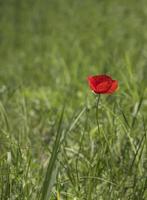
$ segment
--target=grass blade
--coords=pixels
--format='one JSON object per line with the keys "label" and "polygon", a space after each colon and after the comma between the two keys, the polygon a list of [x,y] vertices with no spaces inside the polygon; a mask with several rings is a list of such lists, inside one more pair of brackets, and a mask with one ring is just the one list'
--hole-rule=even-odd
{"label": "grass blade", "polygon": [[56,165],[57,158],[59,150],[60,144],[61,134],[62,136],[61,125],[63,120],[64,110],[64,106],[60,117],[60,118],[59,122],[58,127],[56,138],[54,143],[52,152],[51,157],[49,161],[45,177],[42,188],[41,200],[45,200],[50,198],[50,194],[52,187],[54,183],[55,178],[57,174],[57,167],[55,167]]}

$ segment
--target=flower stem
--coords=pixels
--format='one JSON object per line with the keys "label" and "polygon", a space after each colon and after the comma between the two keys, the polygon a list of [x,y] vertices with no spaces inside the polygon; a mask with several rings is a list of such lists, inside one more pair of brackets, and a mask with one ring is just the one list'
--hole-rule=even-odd
{"label": "flower stem", "polygon": [[100,99],[100,94],[98,94],[98,96],[96,98],[96,118],[97,126],[98,134],[100,134],[99,120],[99,110],[98,112]]}

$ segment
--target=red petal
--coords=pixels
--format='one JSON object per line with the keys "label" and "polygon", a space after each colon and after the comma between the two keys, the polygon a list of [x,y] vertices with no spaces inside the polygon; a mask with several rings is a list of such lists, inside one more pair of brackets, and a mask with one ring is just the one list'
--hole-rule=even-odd
{"label": "red petal", "polygon": [[89,84],[90,88],[96,93],[99,94],[103,93],[101,94],[111,94],[118,88],[118,84],[117,80],[111,80],[113,79],[109,76],[105,75],[97,75],[95,76],[89,76],[88,79]]}
{"label": "red petal", "polygon": [[90,87],[94,92],[96,89],[96,87],[95,80],[91,75],[89,78],[88,76],[88,82]]}
{"label": "red petal", "polygon": [[112,84],[110,88],[106,93],[112,94],[111,93],[115,92],[118,87],[118,81],[116,80],[112,80]]}
{"label": "red petal", "polygon": [[112,84],[112,80],[110,76],[104,75],[98,75],[94,76],[89,76],[88,79],[89,85],[92,90],[96,93],[106,93],[110,88]]}
{"label": "red petal", "polygon": [[112,82],[113,81],[109,82],[111,81],[105,81],[103,82],[98,84],[96,88],[96,91],[94,92],[99,93],[107,93],[107,91],[111,88]]}
{"label": "red petal", "polygon": [[102,82],[107,81],[111,81],[112,80],[110,76],[104,75],[95,75],[97,76],[93,76],[89,77],[92,78],[90,79],[94,81],[96,85]]}

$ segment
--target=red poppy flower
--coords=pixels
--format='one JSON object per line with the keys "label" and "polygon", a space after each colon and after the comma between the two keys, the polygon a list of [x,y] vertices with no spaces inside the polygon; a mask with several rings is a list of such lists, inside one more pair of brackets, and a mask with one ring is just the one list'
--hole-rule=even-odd
{"label": "red poppy flower", "polygon": [[110,76],[106,75],[98,75],[94,76],[89,76],[88,78],[88,82],[91,89],[94,93],[99,94],[111,94],[115,92],[118,87],[118,81],[116,80],[112,80],[112,78]]}

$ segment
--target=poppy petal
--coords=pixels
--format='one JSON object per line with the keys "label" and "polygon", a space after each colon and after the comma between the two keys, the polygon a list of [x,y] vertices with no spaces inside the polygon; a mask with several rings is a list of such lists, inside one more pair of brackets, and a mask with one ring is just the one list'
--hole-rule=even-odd
{"label": "poppy petal", "polygon": [[88,77],[89,87],[90,85],[91,90],[95,91],[96,89],[95,79],[91,76]]}
{"label": "poppy petal", "polygon": [[94,92],[99,93],[105,93],[110,89],[112,85],[112,80],[111,82],[109,81],[105,81],[103,82],[98,84],[96,88],[96,91]]}
{"label": "poppy petal", "polygon": [[115,91],[118,87],[118,81],[116,80],[112,80],[112,84],[110,88],[110,89],[106,92],[110,94],[114,92],[115,92]]}
{"label": "poppy petal", "polygon": [[118,87],[118,83],[117,80],[112,80],[112,78],[110,76],[102,74],[102,75],[89,76],[88,78],[88,82],[91,89],[94,93],[99,94],[110,94],[114,92]]}
{"label": "poppy petal", "polygon": [[89,76],[88,79],[89,85],[92,90],[96,93],[104,93],[111,87],[112,81],[111,77],[106,75],[97,75],[95,76]]}
{"label": "poppy petal", "polygon": [[91,81],[93,81],[96,85],[102,82],[107,81],[112,81],[111,77],[107,75],[95,75],[97,76],[92,76],[90,77]]}

